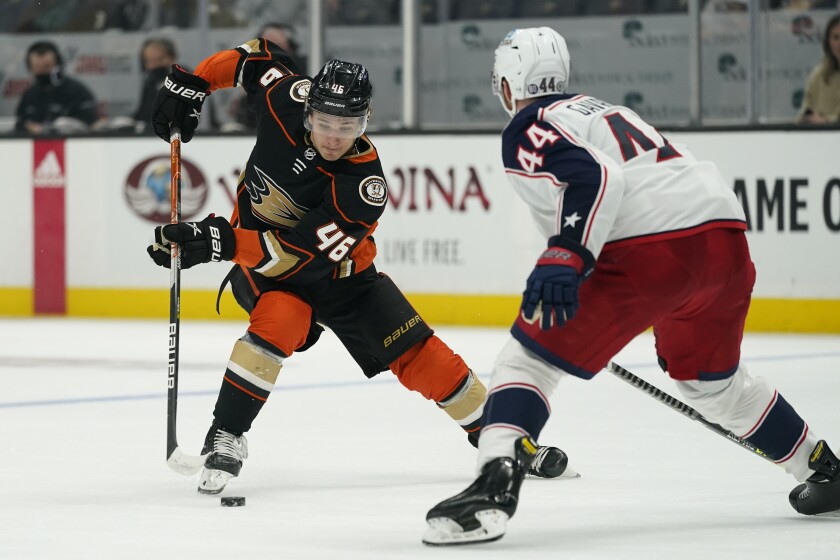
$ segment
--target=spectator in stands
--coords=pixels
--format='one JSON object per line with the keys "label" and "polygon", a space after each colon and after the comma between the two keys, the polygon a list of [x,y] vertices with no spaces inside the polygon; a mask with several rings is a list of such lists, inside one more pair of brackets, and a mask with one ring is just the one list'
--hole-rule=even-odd
{"label": "spectator in stands", "polygon": [[153,102],[156,94],[163,84],[166,76],[177,59],[177,51],[174,43],[166,38],[148,38],[142,45],[140,53],[141,66],[145,76],[141,90],[141,93],[137,108],[132,117],[138,123],[137,128],[138,132],[151,133],[151,120]]}
{"label": "spectator in stands", "polygon": [[61,55],[56,45],[48,41],[37,41],[28,48],[25,59],[27,67],[35,82],[24,92],[16,110],[16,131],[35,135],[57,133],[84,132],[99,122],[95,97],[90,89],[80,81],[66,76]]}
{"label": "spectator in stands", "polygon": [[804,101],[797,119],[799,124],[813,124],[836,123],[840,120],[840,13],[833,16],[826,25],[823,41],[823,59],[811,72],[805,86]]}
{"label": "spectator in stands", "polygon": [[[295,62],[302,72],[306,73],[306,59],[300,53],[300,48],[295,30],[292,26],[282,23],[272,22],[263,25],[256,36],[267,39],[287,52]],[[237,130],[256,130],[256,115],[248,106],[244,93],[232,102],[231,109],[238,125]]]}

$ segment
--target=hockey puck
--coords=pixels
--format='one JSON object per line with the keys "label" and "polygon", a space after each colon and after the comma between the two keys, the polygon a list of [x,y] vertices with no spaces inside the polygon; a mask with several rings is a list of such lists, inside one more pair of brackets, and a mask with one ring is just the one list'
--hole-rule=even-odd
{"label": "hockey puck", "polygon": [[245,506],[245,497],[221,497],[221,505],[225,507],[236,507]]}

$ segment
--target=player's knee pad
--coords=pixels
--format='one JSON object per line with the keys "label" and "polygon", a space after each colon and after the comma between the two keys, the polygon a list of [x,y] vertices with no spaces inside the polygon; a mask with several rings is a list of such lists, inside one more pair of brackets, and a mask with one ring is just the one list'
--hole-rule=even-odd
{"label": "player's knee pad", "polygon": [[449,398],[462,384],[469,373],[469,369],[461,357],[455,353],[436,336],[433,335],[416,344],[393,362],[389,366],[402,385],[411,390],[419,392],[427,399],[439,402]]}
{"label": "player's knee pad", "polygon": [[676,382],[677,388],[689,404],[710,421],[726,426],[735,433],[739,432],[729,426],[747,429],[744,424],[755,418],[768,404],[773,392],[762,379],[753,379],[741,365],[735,373],[727,378],[718,380],[689,380]]}
{"label": "player's knee pad", "polygon": [[570,374],[546,362],[527,349],[515,339],[510,338],[497,357],[495,362],[492,376],[489,386],[491,393],[497,386],[509,384],[524,384],[532,386],[548,397],[552,395],[560,379]]}
{"label": "player's knee pad", "polygon": [[250,316],[249,334],[253,335],[255,340],[259,340],[261,344],[277,354],[287,357],[306,344],[312,323],[312,308],[302,299],[290,293],[282,291],[270,291],[261,295]]}

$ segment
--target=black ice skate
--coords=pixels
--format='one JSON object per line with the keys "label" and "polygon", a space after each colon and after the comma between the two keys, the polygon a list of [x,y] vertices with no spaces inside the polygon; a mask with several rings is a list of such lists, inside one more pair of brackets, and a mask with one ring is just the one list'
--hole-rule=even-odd
{"label": "black ice skate", "polygon": [[809,459],[809,467],[816,472],[803,483],[792,490],[789,496],[789,500],[793,508],[798,512],[805,515],[818,515],[840,517],[840,461],[832,452],[824,440],[820,440],[812,452]]}
{"label": "black ice skate", "polygon": [[442,546],[487,542],[499,539],[504,535],[507,521],[516,511],[520,487],[527,471],[538,452],[538,447],[531,437],[522,437],[515,442],[515,458],[503,457],[492,460],[483,467],[481,475],[463,492],[438,504],[427,513],[426,519],[429,526],[423,538],[423,544]]}
{"label": "black ice skate", "polygon": [[[539,446],[537,454],[527,473],[530,476],[549,479],[561,477],[564,478],[577,478],[581,475],[568,466],[568,457],[566,453],[558,448],[550,446]],[[474,432],[468,435],[468,440],[472,446],[478,448],[478,434]]]}
{"label": "black ice skate", "polygon": [[578,473],[568,466],[568,457],[565,452],[558,448],[549,446],[540,446],[536,455],[527,472],[528,475],[541,478],[555,478],[559,477],[568,478],[576,478],[580,476]]}
{"label": "black ice skate", "polygon": [[236,435],[227,431],[221,426],[215,423],[210,428],[205,439],[202,454],[210,453],[204,466],[199,483],[198,492],[205,494],[217,494],[221,492],[231,478],[238,476],[243,464],[243,459],[247,458],[247,441],[244,435]]}

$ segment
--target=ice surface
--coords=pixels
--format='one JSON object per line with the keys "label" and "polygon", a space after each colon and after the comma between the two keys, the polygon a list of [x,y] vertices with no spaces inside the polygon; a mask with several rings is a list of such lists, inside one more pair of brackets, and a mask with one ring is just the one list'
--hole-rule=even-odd
{"label": "ice surface", "polygon": [[[146,322],[56,319],[0,320],[0,416],[3,427],[0,464],[0,559],[260,559],[533,558],[650,560],[674,556],[684,559],[834,559],[840,548],[840,519],[806,518],[792,511],[786,497],[795,482],[788,474],[671,410],[604,371],[591,382],[564,380],[551,400],[553,415],[540,440],[565,448],[581,478],[572,480],[528,480],[523,487],[520,507],[501,542],[453,549],[434,549],[420,544],[428,508],[462,489],[474,479],[474,451],[446,415],[417,395],[404,390],[388,372],[368,382],[329,331],[314,349],[287,360],[274,392],[249,435],[250,459],[223,495],[247,497],[247,507],[223,509],[218,498],[196,493],[197,478],[175,474],[165,464],[167,325],[163,320]],[[835,449],[840,445],[840,337],[747,335],[743,357],[752,374],[766,377]],[[210,420],[221,375],[234,340],[242,334],[242,323],[183,322],[178,429],[182,450],[197,454]],[[487,380],[495,354],[508,336],[503,329],[437,328],[437,333]],[[665,391],[676,394],[673,384],[656,368],[651,336],[643,334],[615,360]]]}

